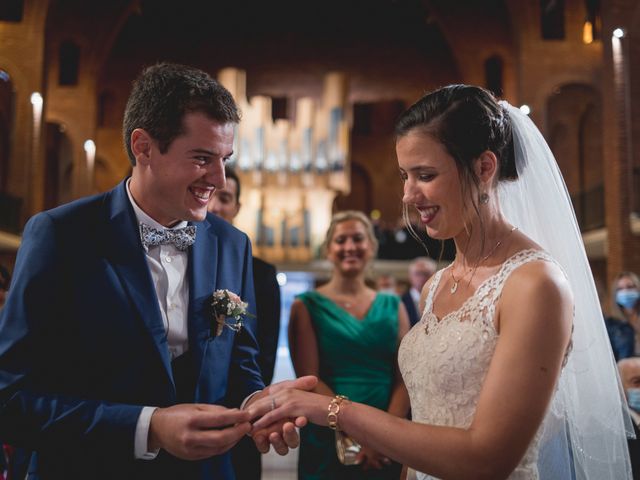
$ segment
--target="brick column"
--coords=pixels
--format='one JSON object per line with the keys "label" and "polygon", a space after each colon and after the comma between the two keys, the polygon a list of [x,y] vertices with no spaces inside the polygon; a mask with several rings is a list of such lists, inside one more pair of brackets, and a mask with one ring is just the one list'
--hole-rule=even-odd
{"label": "brick column", "polygon": [[[627,23],[633,16],[634,2],[622,1],[609,1],[603,7],[603,117],[605,200],[605,216],[608,235],[608,252],[607,277],[610,282],[616,274],[623,270],[640,271],[640,237],[632,233],[630,218],[632,207],[632,182],[633,160],[631,138],[630,90],[629,61],[629,33]],[[612,31],[619,26],[627,29],[626,36],[621,39],[612,38]]]}

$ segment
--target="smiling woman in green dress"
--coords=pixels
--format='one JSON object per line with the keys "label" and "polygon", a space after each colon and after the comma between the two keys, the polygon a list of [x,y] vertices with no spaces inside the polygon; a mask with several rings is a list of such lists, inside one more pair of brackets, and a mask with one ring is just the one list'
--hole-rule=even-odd
{"label": "smiling woman in green dress", "polygon": [[[297,376],[314,375],[319,379],[315,392],[327,395],[344,395],[351,400],[367,404],[404,418],[409,408],[408,395],[397,367],[397,352],[400,341],[409,328],[408,315],[398,296],[392,294],[376,292],[365,284],[366,268],[376,254],[377,244],[371,223],[365,215],[356,211],[343,211],[333,216],[323,247],[327,258],[334,266],[330,281],[316,290],[301,294],[292,305],[289,332],[291,355]],[[298,470],[300,479],[383,479],[398,478],[400,466],[364,445],[357,459],[358,465],[344,466],[337,460],[334,433],[329,428],[310,425],[301,430],[301,444]]]}

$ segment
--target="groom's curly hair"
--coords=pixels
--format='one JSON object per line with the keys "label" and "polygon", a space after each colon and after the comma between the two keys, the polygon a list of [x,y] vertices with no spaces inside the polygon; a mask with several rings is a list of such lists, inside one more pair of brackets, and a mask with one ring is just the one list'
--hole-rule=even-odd
{"label": "groom's curly hair", "polygon": [[123,125],[124,144],[131,163],[134,167],[136,161],[131,148],[131,134],[135,128],[144,129],[157,141],[161,152],[165,154],[174,139],[184,133],[183,117],[188,113],[199,112],[220,123],[239,123],[240,113],[231,93],[205,72],[195,68],[177,64],[160,63],[145,69],[135,81],[125,109]]}

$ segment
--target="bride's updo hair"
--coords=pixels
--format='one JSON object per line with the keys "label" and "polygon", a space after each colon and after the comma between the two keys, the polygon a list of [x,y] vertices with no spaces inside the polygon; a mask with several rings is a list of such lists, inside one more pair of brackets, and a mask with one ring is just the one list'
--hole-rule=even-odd
{"label": "bride's updo hair", "polygon": [[[397,141],[411,132],[423,133],[429,135],[442,144],[455,161],[460,178],[461,190],[464,205],[470,212],[474,212],[480,220],[480,240],[484,250],[485,229],[480,212],[478,195],[479,180],[473,168],[474,161],[484,152],[488,150],[494,153],[498,160],[498,170],[495,177],[496,181],[517,180],[517,175],[511,122],[507,110],[501,106],[490,92],[480,87],[459,84],[444,87],[427,94],[406,110],[397,121],[395,131]],[[403,217],[411,235],[426,247],[413,228],[410,219],[407,205],[403,203]],[[444,253],[444,242],[440,256]],[[472,234],[472,228],[468,231]]]}
{"label": "bride's updo hair", "polygon": [[395,132],[397,140],[415,130],[427,133],[444,145],[450,155],[454,158],[462,178],[470,181],[477,186],[478,180],[473,171],[473,161],[485,151],[489,150],[495,154],[499,162],[499,169],[496,176],[497,180],[515,180],[517,176],[515,164],[511,125],[508,113],[496,100],[490,92],[477,86],[459,85],[450,85],[427,94],[410,107],[401,115],[396,124]]}

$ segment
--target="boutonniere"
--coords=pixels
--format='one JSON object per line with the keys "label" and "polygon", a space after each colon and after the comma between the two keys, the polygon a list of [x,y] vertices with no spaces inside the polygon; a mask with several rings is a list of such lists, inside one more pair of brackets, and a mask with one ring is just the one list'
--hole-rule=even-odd
{"label": "boutonniere", "polygon": [[220,289],[213,292],[211,305],[213,312],[211,324],[211,337],[215,331],[215,336],[221,336],[224,326],[235,332],[239,332],[242,329],[244,316],[255,316],[247,312],[248,303],[242,301],[238,295],[226,289]]}

